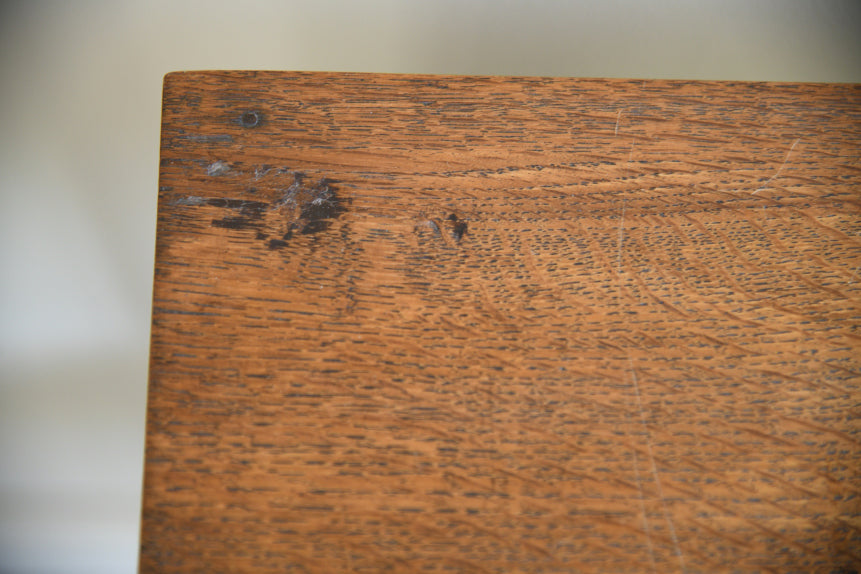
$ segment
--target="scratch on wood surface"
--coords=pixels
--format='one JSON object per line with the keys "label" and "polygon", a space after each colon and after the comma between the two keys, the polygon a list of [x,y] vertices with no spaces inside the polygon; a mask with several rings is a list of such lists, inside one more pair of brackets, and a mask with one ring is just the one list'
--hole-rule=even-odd
{"label": "scratch on wood surface", "polygon": [[761,191],[767,188],[771,182],[779,176],[781,172],[787,164],[789,160],[790,156],[796,145],[800,142],[800,138],[797,138],[792,145],[787,153],[784,161],[773,176],[766,181],[764,185],[752,192],[752,194],[756,194]]}
{"label": "scratch on wood surface", "polygon": [[614,137],[618,135],[619,123],[620,117],[622,112],[621,108],[617,114],[617,115],[614,132]]}
{"label": "scratch on wood surface", "polygon": [[621,274],[622,268],[622,247],[624,239],[624,223],[625,209],[626,207],[625,202],[623,199],[622,209],[619,228],[618,243],[618,252],[617,265],[618,273]]}
{"label": "scratch on wood surface", "polygon": [[641,478],[639,470],[638,456],[635,448],[633,451],[635,476],[638,490],[640,507],[644,530],[646,535],[652,572],[657,571],[654,553],[653,543],[646,510]]}
{"label": "scratch on wood surface", "polygon": [[647,450],[650,460],[651,470],[661,504],[679,562],[682,573],[686,573],[685,561],[679,545],[675,527],[666,504],[658,471],[656,465],[652,450],[652,444],[649,430],[645,418],[638,381],[631,357],[628,358],[636,399],[641,424],[645,433]]}

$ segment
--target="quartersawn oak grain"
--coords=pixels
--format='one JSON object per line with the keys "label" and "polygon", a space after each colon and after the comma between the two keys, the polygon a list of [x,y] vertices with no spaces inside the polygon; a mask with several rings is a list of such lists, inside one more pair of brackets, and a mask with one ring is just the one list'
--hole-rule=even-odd
{"label": "quartersawn oak grain", "polygon": [[201,72],[170,74],[165,78],[141,560],[141,572],[852,572],[861,566],[859,404],[861,267],[861,88],[833,85],[297,73]]}

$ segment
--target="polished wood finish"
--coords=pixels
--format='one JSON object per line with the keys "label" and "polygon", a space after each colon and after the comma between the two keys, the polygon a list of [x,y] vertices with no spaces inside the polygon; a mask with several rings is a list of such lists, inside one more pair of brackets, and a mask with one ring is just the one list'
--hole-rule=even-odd
{"label": "polished wood finish", "polygon": [[861,217],[861,87],[837,85],[294,73],[202,72],[169,74],[165,80],[141,562],[141,572],[854,572],[861,566],[861,391]]}

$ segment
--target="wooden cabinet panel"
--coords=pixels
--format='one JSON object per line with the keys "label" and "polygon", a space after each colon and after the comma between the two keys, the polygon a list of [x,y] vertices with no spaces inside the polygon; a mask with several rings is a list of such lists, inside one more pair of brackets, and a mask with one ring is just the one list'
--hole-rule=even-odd
{"label": "wooden cabinet panel", "polygon": [[141,572],[852,572],[861,565],[861,449],[859,445],[861,272],[861,87],[838,85],[252,72],[193,72],[167,75],[165,81],[141,560]]}

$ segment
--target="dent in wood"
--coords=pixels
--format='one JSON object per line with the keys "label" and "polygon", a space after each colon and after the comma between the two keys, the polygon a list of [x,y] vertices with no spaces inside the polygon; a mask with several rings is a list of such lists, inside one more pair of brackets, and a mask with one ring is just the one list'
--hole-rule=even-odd
{"label": "dent in wood", "polygon": [[447,221],[451,231],[452,237],[459,242],[466,233],[468,227],[466,222],[458,219],[457,215],[452,213],[448,216]]}
{"label": "dent in wood", "polygon": [[422,216],[421,220],[415,225],[414,230],[420,238],[430,233],[433,237],[443,239],[444,242],[448,244],[452,243],[457,244],[461,243],[468,230],[468,225],[467,221],[458,217],[455,213],[451,213],[445,217],[439,218]]}
{"label": "dent in wood", "polygon": [[255,111],[246,111],[241,114],[239,121],[240,125],[247,128],[252,128],[256,127],[260,125],[262,121],[262,116],[259,112]]}

